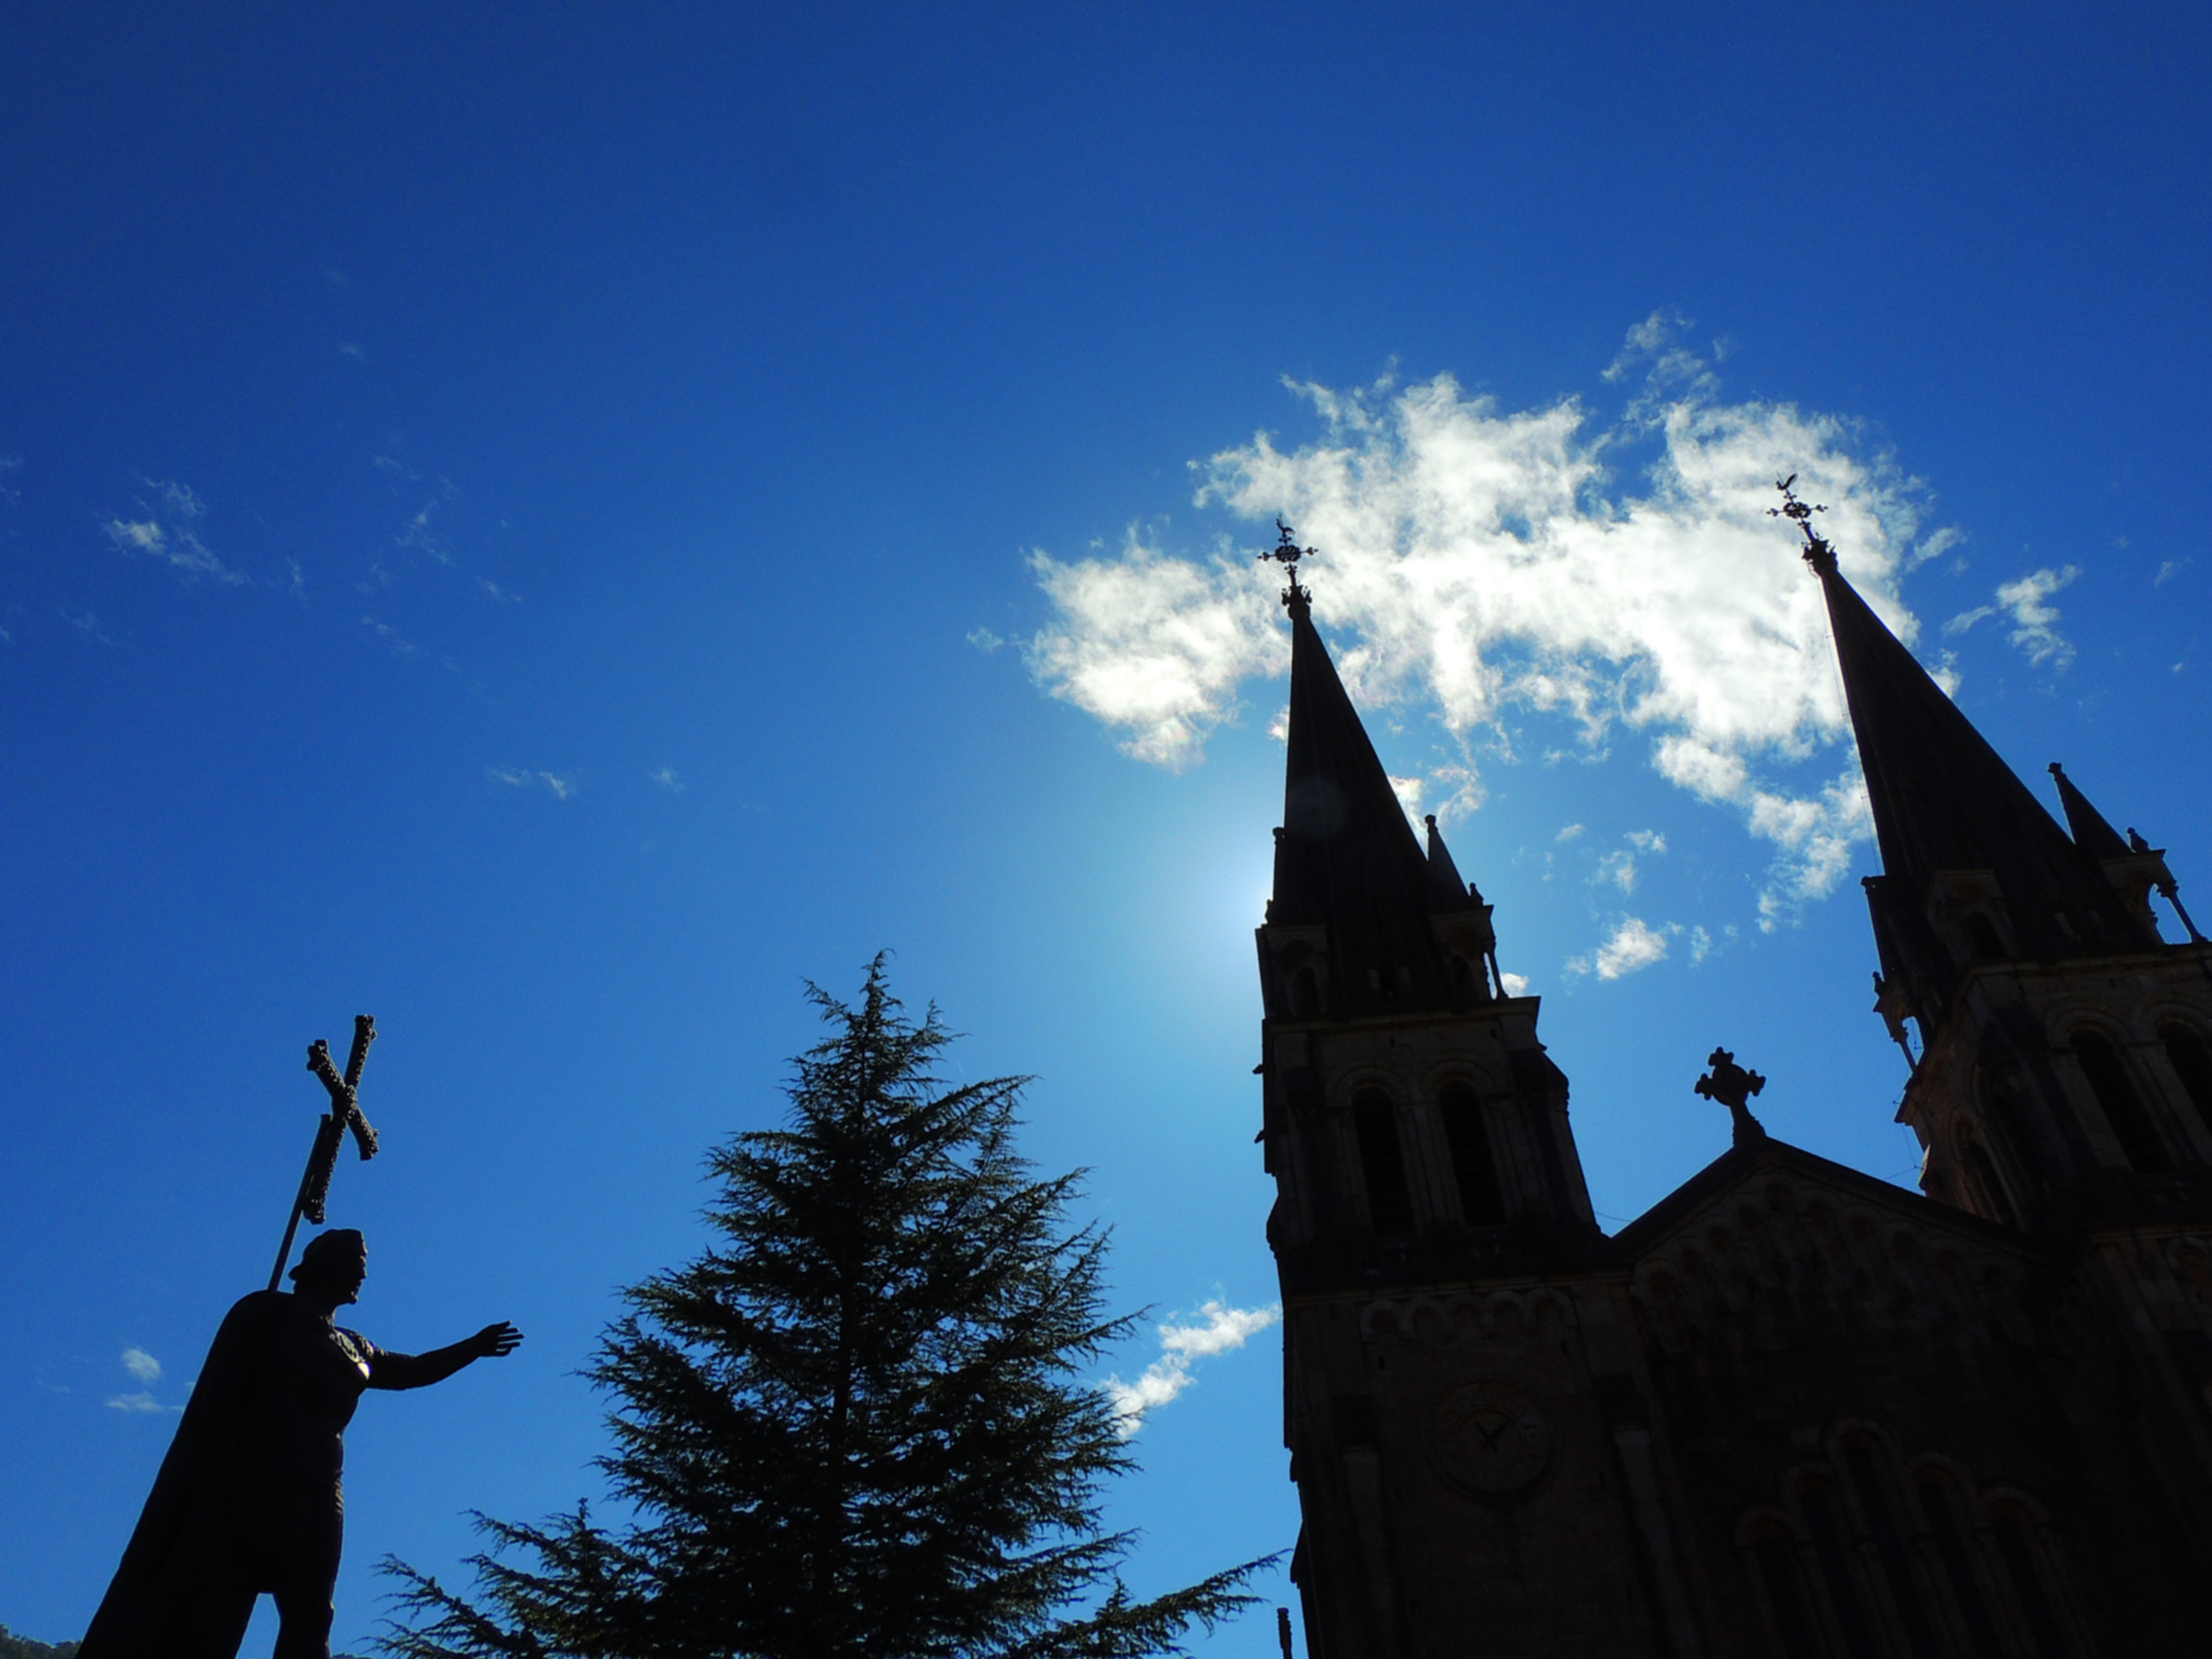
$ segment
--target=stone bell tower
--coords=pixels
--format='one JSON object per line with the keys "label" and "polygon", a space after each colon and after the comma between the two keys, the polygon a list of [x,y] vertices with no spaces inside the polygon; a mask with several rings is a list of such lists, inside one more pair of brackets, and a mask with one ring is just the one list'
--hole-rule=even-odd
{"label": "stone bell tower", "polygon": [[[1602,1443],[1605,1434],[1564,1301],[1540,1288],[1547,1272],[1594,1262],[1602,1249],[1567,1116],[1567,1081],[1537,1037],[1538,998],[1508,995],[1498,968],[1491,908],[1458,872],[1431,817],[1425,847],[1413,831],[1316,629],[1287,530],[1281,550],[1293,638],[1285,793],[1271,900],[1256,938],[1264,1006],[1264,1146],[1279,1194],[1267,1225],[1285,1304],[1286,1434],[1304,1522],[1293,1565],[1312,1651],[1324,1659],[1361,1659],[1436,1649],[1407,1626],[1522,1618],[1531,1598],[1512,1582],[1503,1555],[1525,1544],[1574,1555],[1590,1575],[1589,1635],[1645,1623],[1633,1552],[1617,1505],[1564,1521],[1560,1534],[1516,1539],[1479,1500],[1512,1498],[1562,1455],[1564,1434]],[[1575,1374],[1554,1389],[1583,1407],[1557,1424],[1529,1404],[1525,1364],[1508,1375],[1449,1353],[1436,1364],[1391,1354],[1372,1340],[1376,1298],[1413,1298],[1440,1318],[1467,1317],[1478,1285],[1508,1287],[1504,1311],[1544,1370]],[[1410,1466],[1436,1461],[1458,1498],[1433,1502],[1407,1486]]]}
{"label": "stone bell tower", "polygon": [[[2056,763],[2051,767],[2068,829],[2057,823],[1839,574],[1833,549],[1811,528],[1810,508],[1788,493],[1784,512],[1804,531],[1804,557],[1823,585],[1881,855],[1882,873],[1864,882],[1881,963],[1876,1002],[1914,1067],[1899,1114],[1925,1148],[1922,1189],[1996,1222],[2057,1237],[2100,1225],[2212,1215],[2212,954],[2187,916],[2162,851],[2116,831]],[[2187,937],[2178,947],[2162,940],[2149,896],[2164,896]],[[1920,1028],[1917,1056],[1905,1036],[1908,1018]]]}

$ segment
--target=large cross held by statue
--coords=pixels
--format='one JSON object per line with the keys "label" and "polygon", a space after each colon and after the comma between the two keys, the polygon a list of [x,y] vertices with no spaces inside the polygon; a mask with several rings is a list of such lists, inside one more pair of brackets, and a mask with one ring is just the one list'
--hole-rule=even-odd
{"label": "large cross held by statue", "polygon": [[359,1085],[368,1050],[376,1036],[374,1017],[364,1014],[356,1016],[353,1043],[343,1077],[332,1063],[327,1042],[319,1038],[309,1046],[306,1067],[321,1079],[331,1098],[331,1111],[322,1116],[268,1286],[272,1291],[278,1288],[302,1216],[319,1227],[325,1220],[325,1204],[342,1139],[350,1131],[362,1162],[374,1158],[378,1149],[378,1136],[360,1109]]}

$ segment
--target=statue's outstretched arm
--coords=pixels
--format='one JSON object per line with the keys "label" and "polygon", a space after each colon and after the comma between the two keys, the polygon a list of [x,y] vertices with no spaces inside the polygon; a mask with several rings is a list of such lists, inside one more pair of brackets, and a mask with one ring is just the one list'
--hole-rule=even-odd
{"label": "statue's outstretched arm", "polygon": [[522,1334],[510,1323],[501,1321],[459,1342],[418,1355],[379,1350],[370,1363],[369,1388],[392,1390],[417,1388],[440,1382],[480,1358],[507,1356],[522,1342]]}

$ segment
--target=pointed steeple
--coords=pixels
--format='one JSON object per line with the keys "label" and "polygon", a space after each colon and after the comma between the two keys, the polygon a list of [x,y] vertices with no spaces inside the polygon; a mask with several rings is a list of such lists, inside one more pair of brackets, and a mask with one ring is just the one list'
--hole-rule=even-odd
{"label": "pointed steeple", "polygon": [[2125,859],[2132,854],[2130,845],[2066,775],[2060,763],[2050,763],[2048,769],[2055,780],[2069,828],[2076,847],[2094,860]]}
{"label": "pointed steeple", "polygon": [[1477,909],[1430,819],[1431,854],[1425,855],[1388,775],[1310,618],[1310,594],[1297,583],[1295,563],[1286,557],[1292,580],[1283,598],[1293,626],[1284,814],[1277,837],[1273,895],[1266,914],[1269,927],[1326,929],[1333,1014],[1462,1006],[1468,998],[1467,972],[1448,962],[1431,918]]}
{"label": "pointed steeple", "polygon": [[1832,546],[1811,527],[1812,507],[1790,493],[1791,479],[1782,484],[1786,505],[1775,512],[1795,521],[1805,536],[1804,556],[1822,583],[1885,873],[1869,890],[1887,970],[1921,982],[1915,1007],[1935,1015],[1966,963],[1994,957],[2051,958],[2154,947],[2156,937],[2114,892],[2095,860],[2062,831],[2049,812],[1843,576]]}

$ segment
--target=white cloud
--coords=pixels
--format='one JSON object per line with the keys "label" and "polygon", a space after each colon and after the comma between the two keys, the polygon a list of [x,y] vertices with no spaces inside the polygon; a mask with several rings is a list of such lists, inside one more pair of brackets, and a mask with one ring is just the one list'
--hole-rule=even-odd
{"label": "white cloud", "polygon": [[565,801],[575,793],[579,786],[574,777],[564,777],[546,770],[490,766],[486,769],[488,777],[494,781],[518,788],[530,788],[542,784],[558,799]]}
{"label": "white cloud", "polygon": [[404,657],[422,654],[422,648],[402,636],[396,629],[371,615],[364,615],[362,618],[362,625],[370,630],[398,655]]}
{"label": "white cloud", "polygon": [[1600,860],[1595,879],[1599,883],[1617,885],[1623,893],[1633,893],[1638,873],[1635,855],[1625,850],[1616,850],[1604,855]]}
{"label": "white cloud", "polygon": [[1419,834],[1424,827],[1421,823],[1421,808],[1425,781],[1420,776],[1402,777],[1394,775],[1387,775],[1391,787],[1408,819]]}
{"label": "white cloud", "polygon": [[673,793],[682,793],[688,787],[679,777],[672,768],[664,766],[649,775],[650,779]]}
{"label": "white cloud", "polygon": [[150,1384],[159,1380],[162,1374],[162,1367],[157,1359],[142,1348],[134,1345],[125,1348],[119,1358],[122,1366],[133,1379],[143,1384]]}
{"label": "white cloud", "polygon": [[1585,832],[1585,826],[1578,822],[1564,826],[1555,837],[1555,842],[1561,843],[1568,842],[1578,838]]}
{"label": "white cloud", "polygon": [[2079,568],[2069,565],[2058,570],[2045,568],[1999,587],[1995,594],[1998,602],[2010,615],[2015,626],[2008,637],[2009,643],[2024,651],[2032,663],[2039,665],[2051,662],[2062,670],[2074,659],[2075,649],[2054,628],[2062,613],[2045,601],[2078,578]]}
{"label": "white cloud", "polygon": [[1612,934],[1591,957],[1571,958],[1567,965],[1570,971],[1578,975],[1595,973],[1599,979],[1612,981],[1663,959],[1668,951],[1667,933],[1680,930],[1671,927],[1665,932],[1654,929],[1636,916],[1625,918]]}
{"label": "white cloud", "polygon": [[[1918,529],[1911,483],[1883,459],[1857,456],[1847,423],[1779,404],[1713,402],[1709,376],[1663,343],[1669,325],[1660,318],[1638,325],[1623,360],[1656,356],[1651,381],[1667,395],[1601,430],[1576,400],[1509,412],[1449,379],[1346,393],[1314,385],[1293,387],[1322,417],[1322,436],[1291,451],[1263,434],[1202,464],[1198,500],[1260,525],[1281,514],[1319,553],[1307,576],[1348,688],[1368,709],[1410,703],[1432,714],[1463,748],[1479,737],[1509,748],[1508,720],[1529,711],[1565,716],[1578,727],[1583,757],[1600,757],[1619,730],[1648,732],[1657,770],[1704,799],[1729,806],[1778,849],[1767,894],[1772,915],[1832,890],[1843,868],[1827,856],[1832,838],[1863,834],[1860,819],[1830,806],[1859,788],[1847,750],[1833,781],[1807,792],[1775,774],[1847,744],[1850,730],[1820,591],[1767,512],[1775,477],[1796,471],[1852,580],[1873,607],[1909,641],[1917,624],[1895,596],[1895,577]],[[1225,538],[1205,557],[1174,557],[1133,530],[1119,552],[1061,562],[1040,551],[1031,563],[1057,614],[1028,647],[1039,684],[1121,732],[1128,753],[1176,769],[1198,763],[1212,731],[1239,717],[1239,688],[1249,678],[1280,684],[1288,650],[1275,599],[1280,575]],[[1614,451],[1649,437],[1659,453],[1634,489],[1620,488],[1607,465]],[[1785,799],[1812,812],[1777,812]]]}
{"label": "white cloud", "polygon": [[996,652],[1006,643],[1003,637],[988,627],[978,626],[965,635],[966,642],[982,653],[988,654]]}
{"label": "white cloud", "polygon": [[2179,560],[2169,560],[2162,562],[2154,579],[2154,586],[2162,586],[2185,570],[2193,562],[2191,558],[2185,557]]}
{"label": "white cloud", "polygon": [[1984,605],[1974,607],[1954,616],[1943,624],[1942,632],[1947,637],[1966,632],[1982,621],[1996,613],[1995,605]]}
{"label": "white cloud", "polygon": [[149,1392],[143,1389],[111,1396],[105,1402],[107,1407],[130,1414],[156,1413],[181,1408],[167,1407],[155,1400]]}
{"label": "white cloud", "polygon": [[1515,973],[1501,971],[1499,977],[1506,994],[1510,997],[1517,998],[1528,994],[1529,981],[1527,976]]}
{"label": "white cloud", "polygon": [[205,545],[192,526],[206,512],[205,505],[190,487],[175,481],[160,481],[141,477],[139,483],[154,499],[141,498],[135,503],[139,517],[114,517],[101,525],[112,545],[123,552],[159,560],[191,581],[205,576],[225,585],[244,585],[247,580],[244,574],[222,563]]}
{"label": "white cloud", "polygon": [[1198,1310],[1199,1324],[1163,1324],[1159,1328],[1162,1355],[1132,1382],[1111,1376],[1103,1385],[1123,1439],[1135,1435],[1147,1413],[1177,1398],[1191,1384],[1193,1366],[1200,1359],[1240,1349],[1250,1337],[1278,1322],[1282,1314],[1279,1304],[1251,1309],[1237,1309],[1217,1298],[1206,1302]]}

